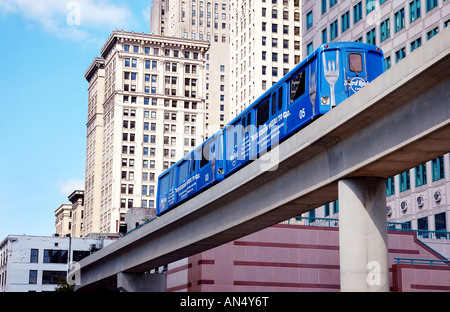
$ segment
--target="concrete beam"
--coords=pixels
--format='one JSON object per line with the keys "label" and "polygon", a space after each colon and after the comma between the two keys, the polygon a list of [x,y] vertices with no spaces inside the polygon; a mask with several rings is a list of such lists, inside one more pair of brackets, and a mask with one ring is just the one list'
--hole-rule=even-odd
{"label": "concrete beam", "polygon": [[88,290],[115,279],[118,272],[144,272],[220,245],[270,226],[334,200],[338,198],[338,181],[350,177],[379,177],[385,179],[450,151],[450,28],[444,30],[373,82],[328,113],[291,137],[272,151],[280,161],[276,171],[260,171],[267,166],[262,159],[258,159],[223,181],[154,221],[81,261],[81,284],[77,289]]}
{"label": "concrete beam", "polygon": [[167,279],[165,274],[151,274],[147,272],[145,273],[127,273],[121,272],[117,274],[117,288],[122,292],[166,292],[167,286]]}

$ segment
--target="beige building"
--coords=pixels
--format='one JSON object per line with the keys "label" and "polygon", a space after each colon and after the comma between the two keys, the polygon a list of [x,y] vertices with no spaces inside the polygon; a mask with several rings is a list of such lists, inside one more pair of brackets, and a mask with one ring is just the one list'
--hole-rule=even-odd
{"label": "beige building", "polygon": [[55,234],[62,237],[71,234],[72,218],[72,205],[68,204],[62,204],[62,205],[58,207],[55,211]]}
{"label": "beige building", "polygon": [[61,236],[65,236],[69,235],[72,237],[83,237],[83,233],[82,233],[84,221],[84,191],[76,190],[67,198],[71,201],[71,204],[63,204],[55,210],[55,234]]}
{"label": "beige building", "polygon": [[84,191],[78,190],[75,190],[68,198],[72,204],[71,211],[72,215],[71,236],[79,238],[83,237],[84,215]]}
{"label": "beige building", "polygon": [[278,0],[256,1],[236,0],[231,2],[231,95],[231,118],[235,117],[250,104],[257,99],[268,89],[300,62],[302,53],[301,46],[301,9],[299,0]]}
{"label": "beige building", "polygon": [[229,39],[230,27],[230,8],[232,1],[226,0],[203,1],[193,0],[188,1],[180,0],[152,0],[150,33],[163,36],[207,41],[211,44],[206,56],[205,71],[206,79],[204,87],[206,113],[204,126],[206,139],[215,133],[229,121],[230,111],[230,43]]}
{"label": "beige building", "polygon": [[206,56],[209,46],[208,42],[189,39],[180,39],[147,34],[122,31],[114,31],[102,49],[100,58],[96,58],[86,72],[85,77],[89,83],[89,101],[88,108],[85,198],[83,234],[97,232],[119,232],[125,224],[125,214],[129,208],[154,208],[156,200],[156,186],[158,176],[206,138],[204,132],[206,94],[204,89],[206,74],[205,70]]}

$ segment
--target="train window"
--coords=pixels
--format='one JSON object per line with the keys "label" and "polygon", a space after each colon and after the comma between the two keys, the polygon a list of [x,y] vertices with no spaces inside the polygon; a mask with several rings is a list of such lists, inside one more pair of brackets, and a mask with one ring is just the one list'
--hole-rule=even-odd
{"label": "train window", "polygon": [[160,189],[160,193],[163,194],[168,190],[169,186],[169,174],[167,174],[163,177],[162,178],[160,182],[161,186]]}
{"label": "train window", "polygon": [[306,86],[305,71],[302,71],[290,81],[290,103],[292,103],[302,95],[305,93]]}
{"label": "train window", "polygon": [[209,163],[210,157],[210,145],[209,143],[205,145],[204,145],[202,149],[202,155],[200,163],[200,168],[202,168],[207,164]]}
{"label": "train window", "polygon": [[278,95],[278,110],[281,110],[283,106],[283,88],[282,86],[279,90]]}
{"label": "train window", "polygon": [[251,124],[251,114],[250,112],[247,116],[247,122],[246,133],[249,133],[250,132],[250,128],[249,127]]}
{"label": "train window", "polygon": [[191,169],[191,173],[195,173],[196,169],[196,164],[197,160],[196,159],[195,152],[192,153],[191,164],[192,164]]}
{"label": "train window", "polygon": [[269,98],[266,98],[261,105],[258,106],[257,111],[257,127],[258,127],[264,124],[268,121],[269,117]]}
{"label": "train window", "polygon": [[246,119],[248,118],[244,117],[242,119],[242,124],[241,135],[243,136],[245,135],[246,121]]}
{"label": "train window", "polygon": [[354,53],[350,53],[349,56],[349,67],[350,71],[355,72],[361,72],[363,71],[362,58],[361,54]]}
{"label": "train window", "polygon": [[272,93],[272,115],[275,114],[276,110],[276,106],[277,100],[276,92]]}
{"label": "train window", "polygon": [[187,178],[189,171],[189,160],[185,160],[179,167],[178,179],[178,183],[182,182],[183,181]]}

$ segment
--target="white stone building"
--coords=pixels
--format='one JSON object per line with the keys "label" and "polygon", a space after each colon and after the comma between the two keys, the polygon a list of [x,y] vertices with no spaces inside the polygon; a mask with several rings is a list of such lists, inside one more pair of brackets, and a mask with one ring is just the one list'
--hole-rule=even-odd
{"label": "white stone building", "polygon": [[[384,51],[386,69],[395,68],[395,64],[402,60],[449,25],[450,21],[450,1],[440,0],[416,0],[406,1],[384,0],[360,0],[353,1],[323,0],[319,1],[305,0],[302,5],[303,32],[302,30],[304,57],[325,42],[354,41],[377,45]],[[388,222],[392,222],[397,228],[417,230],[422,237],[442,238],[446,236],[434,231],[450,232],[450,168],[449,154],[445,154],[400,174],[390,178],[386,181],[387,211]],[[339,203],[335,201],[303,215],[315,218],[339,218]]]}
{"label": "white stone building", "polygon": [[87,256],[92,252],[108,245],[115,241],[115,239],[107,238],[90,239],[84,238],[31,236],[19,235],[8,235],[0,244],[0,292],[41,292],[54,291],[57,285],[59,279],[65,280],[66,278],[70,263],[76,262]]}

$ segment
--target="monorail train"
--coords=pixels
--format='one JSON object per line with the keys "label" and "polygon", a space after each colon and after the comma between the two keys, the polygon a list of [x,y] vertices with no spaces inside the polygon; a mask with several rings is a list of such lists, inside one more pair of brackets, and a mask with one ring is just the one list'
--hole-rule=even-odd
{"label": "monorail train", "polygon": [[157,217],[216,183],[224,179],[264,153],[273,146],[320,116],[326,113],[383,73],[385,69],[383,53],[378,47],[361,43],[340,42],[323,44],[269,89],[251,105],[218,132],[200,145],[159,176],[157,194]]}

